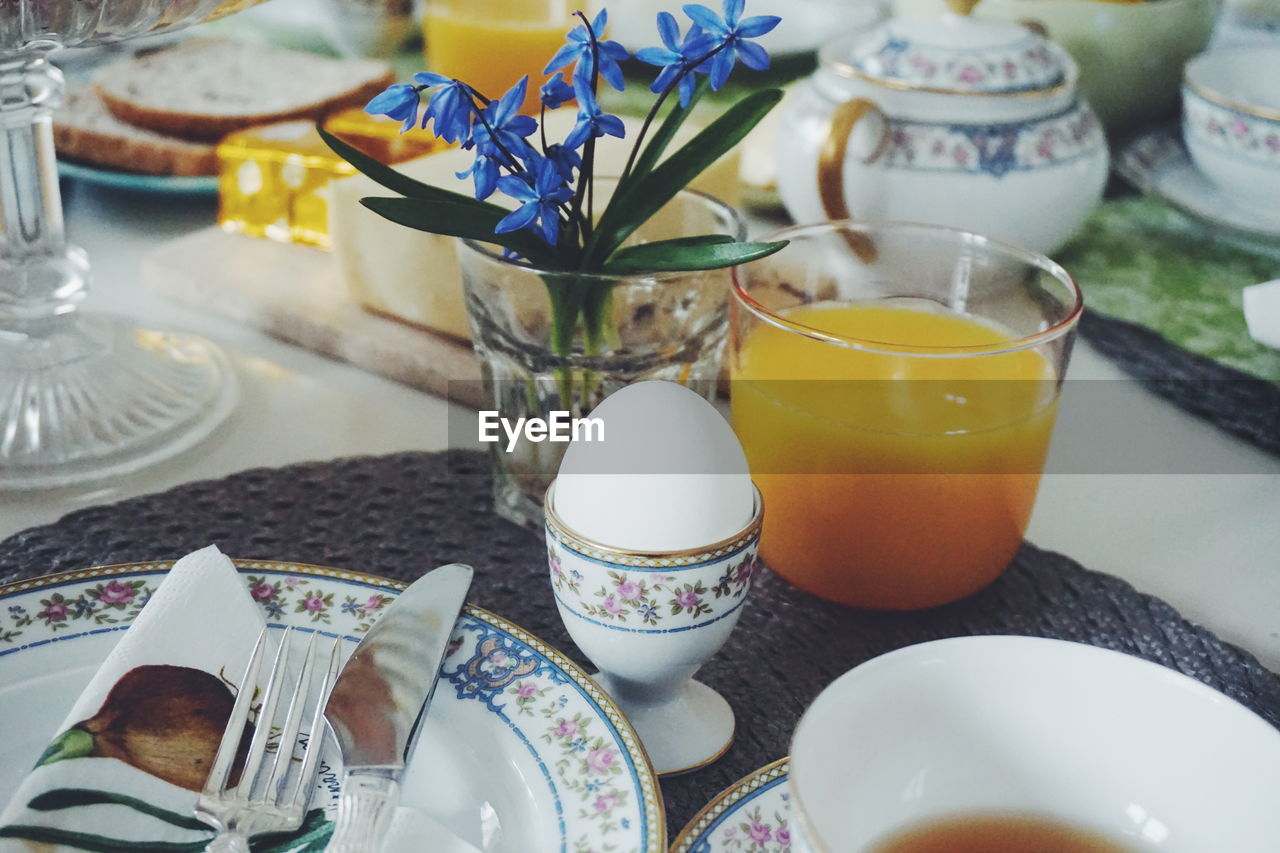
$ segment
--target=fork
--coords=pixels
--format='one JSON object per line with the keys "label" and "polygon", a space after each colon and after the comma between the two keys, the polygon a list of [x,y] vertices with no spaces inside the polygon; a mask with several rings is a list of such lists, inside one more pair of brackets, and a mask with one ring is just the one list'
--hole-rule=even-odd
{"label": "fork", "polygon": [[312,633],[297,682],[293,686],[275,754],[262,785],[255,784],[263,771],[269,739],[281,697],[286,692],[292,630],[286,627],[274,660],[238,782],[233,788],[227,785],[243,737],[264,655],[268,629],[264,628],[258,636],[208,778],[195,809],[195,817],[216,829],[218,833],[205,849],[210,853],[250,853],[249,839],[258,834],[296,831],[302,825],[324,738],[323,710],[338,669],[341,640],[336,640],[328,656],[318,697],[310,707],[307,745],[301,767],[287,785],[314,675],[321,666],[316,650],[316,635]]}

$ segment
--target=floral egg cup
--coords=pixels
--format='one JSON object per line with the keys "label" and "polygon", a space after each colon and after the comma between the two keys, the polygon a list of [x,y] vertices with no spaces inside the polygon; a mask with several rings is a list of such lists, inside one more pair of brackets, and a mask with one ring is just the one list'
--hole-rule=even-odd
{"label": "floral egg cup", "polygon": [[764,505],[757,490],[753,514],[747,525],[733,536],[704,547],[676,552],[624,551],[591,541],[570,530],[554,513],[554,482],[545,499],[546,532],[551,580],[560,616],[573,640],[599,670],[594,677],[632,721],[658,774],[684,773],[709,764],[725,753],[733,738],[736,720],[727,700],[692,677],[723,646],[735,626],[750,589],[756,560]]}

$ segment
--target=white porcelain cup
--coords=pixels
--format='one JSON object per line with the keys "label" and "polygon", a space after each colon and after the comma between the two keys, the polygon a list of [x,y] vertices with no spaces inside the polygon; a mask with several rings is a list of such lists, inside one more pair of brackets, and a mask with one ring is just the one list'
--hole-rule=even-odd
{"label": "white porcelain cup", "polygon": [[1280,732],[1237,702],[1173,670],[1131,656],[1076,643],[1026,637],[986,636],[942,640],[909,647],[875,658],[845,674],[822,692],[800,721],[792,746],[789,783],[793,797],[793,849],[802,853],[863,853],[908,828],[949,817],[1000,814],[1039,816],[1102,835],[1128,850],[1167,853],[1274,853],[1280,844]]}
{"label": "white porcelain cup", "polygon": [[755,512],[745,527],[725,540],[678,552],[623,551],[588,539],[569,528],[556,514],[553,482],[545,499],[548,562],[558,611],[573,641],[600,671],[594,676],[633,723],[659,775],[695,770],[719,758],[731,743],[735,729],[735,717],[726,699],[692,677],[720,649],[733,631],[751,587],[762,522],[763,505],[758,489],[754,494]]}
{"label": "white porcelain cup", "polygon": [[1243,203],[1273,209],[1280,204],[1280,43],[1271,47],[1227,49],[1202,54],[1189,62],[1185,70],[1183,92],[1183,130],[1185,143],[1197,168],[1226,194]]}

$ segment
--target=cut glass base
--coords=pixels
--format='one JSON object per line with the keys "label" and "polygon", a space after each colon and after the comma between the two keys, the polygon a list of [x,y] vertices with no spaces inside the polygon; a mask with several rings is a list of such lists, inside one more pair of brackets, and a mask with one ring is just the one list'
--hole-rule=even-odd
{"label": "cut glass base", "polygon": [[0,329],[0,489],[39,489],[81,484],[131,472],[174,456],[208,437],[233,409],[239,393],[234,372],[220,348],[202,337],[136,328],[121,318],[76,315],[57,319],[45,329],[23,333]]}

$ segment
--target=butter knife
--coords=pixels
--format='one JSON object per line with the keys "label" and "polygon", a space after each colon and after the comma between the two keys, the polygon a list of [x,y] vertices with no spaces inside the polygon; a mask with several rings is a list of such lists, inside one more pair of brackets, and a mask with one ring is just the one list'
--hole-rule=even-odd
{"label": "butter knife", "polygon": [[435,569],[412,584],[393,601],[356,648],[337,679],[324,712],[342,753],[344,775],[335,829],[325,853],[370,853],[378,850],[399,801],[399,783],[417,741],[456,620],[462,608],[473,577],[471,566],[452,564]]}

